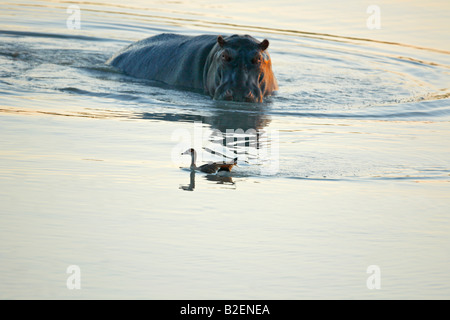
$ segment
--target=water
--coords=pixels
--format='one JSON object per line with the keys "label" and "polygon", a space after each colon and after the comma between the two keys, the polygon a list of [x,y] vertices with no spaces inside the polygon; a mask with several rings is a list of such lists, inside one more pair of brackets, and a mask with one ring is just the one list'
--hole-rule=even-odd
{"label": "water", "polygon": [[[450,295],[450,210],[449,192],[450,172],[450,73],[449,2],[380,2],[382,29],[370,31],[366,25],[368,3],[349,1],[343,3],[283,1],[222,2],[218,1],[162,2],[66,2],[56,1],[10,1],[0,4],[0,298],[41,298],[250,299],[361,298],[449,299]],[[280,92],[260,105],[212,101],[208,96],[126,76],[103,64],[118,50],[133,41],[164,32],[188,34],[250,34],[259,39],[269,38],[274,71],[280,85]],[[199,161],[221,160],[218,154],[239,155],[238,166],[229,178],[186,171],[189,161],[178,152],[195,144],[200,145]],[[67,266],[78,265],[81,271],[81,290],[67,290]],[[379,265],[381,272],[381,290],[368,290],[366,283],[369,265]],[[67,29],[68,5],[78,4],[81,10],[81,30]],[[229,140],[253,129],[260,133],[258,141],[245,145]]]}

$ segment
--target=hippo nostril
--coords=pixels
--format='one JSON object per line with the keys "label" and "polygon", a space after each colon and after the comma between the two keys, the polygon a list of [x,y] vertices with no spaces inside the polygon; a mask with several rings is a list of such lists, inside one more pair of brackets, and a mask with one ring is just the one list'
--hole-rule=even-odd
{"label": "hippo nostril", "polygon": [[255,99],[254,95],[251,91],[246,95],[244,100],[247,102],[251,102],[255,101]]}
{"label": "hippo nostril", "polygon": [[224,97],[225,100],[232,100],[233,98],[233,94],[231,90],[229,89],[228,88],[225,92]]}

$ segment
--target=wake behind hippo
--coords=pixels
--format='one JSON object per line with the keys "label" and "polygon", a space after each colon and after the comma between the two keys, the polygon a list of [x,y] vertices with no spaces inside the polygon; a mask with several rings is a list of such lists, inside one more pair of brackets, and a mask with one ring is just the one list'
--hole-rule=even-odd
{"label": "wake behind hippo", "polygon": [[278,89],[277,81],[272,71],[271,60],[267,49],[269,45],[269,40],[258,41],[249,35],[216,36],[212,35],[190,36],[171,34],[160,34],[134,43],[123,49],[106,62],[111,65],[134,77],[160,81],[170,85],[202,90],[217,100],[227,100],[253,102],[262,102],[264,97],[270,95]]}

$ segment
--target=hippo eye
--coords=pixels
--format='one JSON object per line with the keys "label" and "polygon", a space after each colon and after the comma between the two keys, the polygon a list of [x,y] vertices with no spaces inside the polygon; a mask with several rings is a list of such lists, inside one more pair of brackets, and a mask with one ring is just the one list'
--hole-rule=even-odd
{"label": "hippo eye", "polygon": [[227,62],[231,61],[231,57],[230,56],[227,52],[223,52],[221,56],[221,57],[223,61]]}
{"label": "hippo eye", "polygon": [[261,57],[262,56],[258,55],[256,56],[252,59],[252,63],[255,64],[260,64],[261,62]]}

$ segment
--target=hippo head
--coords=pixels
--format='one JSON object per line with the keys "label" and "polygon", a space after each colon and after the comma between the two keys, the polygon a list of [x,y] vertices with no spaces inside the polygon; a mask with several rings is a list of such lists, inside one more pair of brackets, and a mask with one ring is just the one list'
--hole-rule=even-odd
{"label": "hippo head", "polygon": [[264,97],[270,94],[278,89],[277,82],[272,70],[270,57],[267,51],[269,44],[269,40],[258,41],[252,37],[247,35],[235,35],[227,37],[218,36],[216,45],[214,46],[209,55],[206,63],[204,77],[205,89],[215,100],[226,100],[252,102],[262,102]]}

